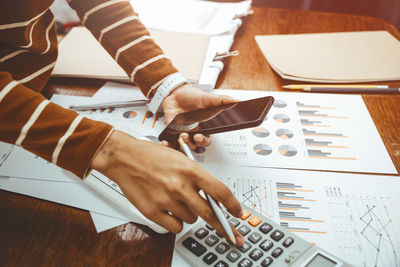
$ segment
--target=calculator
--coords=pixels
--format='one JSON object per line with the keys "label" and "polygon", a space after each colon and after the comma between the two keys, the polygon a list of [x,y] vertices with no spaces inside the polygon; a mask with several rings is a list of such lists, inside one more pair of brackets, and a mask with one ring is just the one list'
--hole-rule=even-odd
{"label": "calculator", "polygon": [[211,226],[200,219],[195,223],[193,227],[178,240],[175,247],[184,259],[193,266],[212,266],[216,267],[237,266],[241,267],[260,266],[264,267],[269,266],[331,267],[346,267],[351,265],[338,258],[294,234],[249,207],[242,205],[246,213],[240,218],[236,218],[225,212],[225,215],[230,223],[234,227],[243,235],[245,240],[244,244],[240,247],[233,245],[215,231]]}

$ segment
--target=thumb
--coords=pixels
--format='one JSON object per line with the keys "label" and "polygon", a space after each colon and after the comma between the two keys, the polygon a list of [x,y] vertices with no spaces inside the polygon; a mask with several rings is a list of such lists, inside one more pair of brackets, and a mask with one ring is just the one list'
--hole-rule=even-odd
{"label": "thumb", "polygon": [[240,101],[229,96],[223,95],[217,95],[210,93],[205,93],[202,97],[202,103],[204,107],[211,107],[223,105],[227,104],[231,104],[239,102]]}

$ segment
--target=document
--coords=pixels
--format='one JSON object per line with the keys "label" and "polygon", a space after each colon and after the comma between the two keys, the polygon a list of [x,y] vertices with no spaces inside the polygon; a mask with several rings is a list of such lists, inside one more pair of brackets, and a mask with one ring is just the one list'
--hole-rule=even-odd
{"label": "document", "polygon": [[[125,72],[98,42],[86,28],[82,27],[74,27],[59,44],[59,53],[57,61],[52,74],[53,76],[72,77],[95,78],[124,81],[130,82],[129,78]],[[166,56],[170,58],[175,66],[181,71],[184,76],[192,82],[197,83],[200,79],[201,74],[205,58],[207,53],[210,36],[198,33],[185,33],[157,30],[150,30],[151,35],[157,43],[163,50]]]}
{"label": "document", "polygon": [[223,181],[233,192],[242,203],[255,209],[294,233],[356,266],[400,266],[400,213],[397,207],[400,202],[400,197],[398,193],[400,186],[400,178],[396,176],[385,176],[346,174],[340,173],[259,168],[253,168],[209,164],[203,165],[209,172]]}
{"label": "document", "polygon": [[266,96],[273,96],[275,100],[274,104],[263,123],[258,127],[213,135],[213,142],[209,147],[198,149],[195,154],[196,158],[199,162],[209,162],[232,165],[300,169],[380,173],[397,173],[383,142],[363,101],[361,96],[353,95],[294,93],[263,91],[237,90],[222,90],[214,90],[219,94],[226,94],[238,99],[243,100]]}
{"label": "document", "polygon": [[384,31],[364,31],[358,32],[319,33],[315,34],[271,35],[255,37],[257,43],[269,64],[282,78],[292,80],[333,83],[363,82],[382,81],[400,80],[400,42],[388,32]]}

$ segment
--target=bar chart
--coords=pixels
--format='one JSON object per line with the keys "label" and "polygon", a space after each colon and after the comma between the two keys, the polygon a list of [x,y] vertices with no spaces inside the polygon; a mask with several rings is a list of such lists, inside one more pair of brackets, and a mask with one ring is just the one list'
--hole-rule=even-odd
{"label": "bar chart", "polygon": [[227,134],[219,134],[213,135],[213,142],[201,156],[203,162],[225,163],[234,163],[243,166],[278,167],[288,168],[362,172],[385,173],[397,173],[375,126],[361,97],[354,95],[330,95],[251,91],[227,90],[217,90],[224,94],[231,95],[238,99],[245,99],[270,95],[274,97],[275,101],[266,118],[259,126],[253,128],[231,132]]}

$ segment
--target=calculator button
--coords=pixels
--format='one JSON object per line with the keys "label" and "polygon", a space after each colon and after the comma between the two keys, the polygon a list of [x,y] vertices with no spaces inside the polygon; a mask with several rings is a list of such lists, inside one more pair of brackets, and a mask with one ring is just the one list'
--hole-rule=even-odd
{"label": "calculator button", "polygon": [[212,235],[208,236],[205,240],[205,243],[210,246],[212,246],[216,244],[219,240],[219,238],[218,237],[214,235]]}
{"label": "calculator button", "polygon": [[259,229],[265,234],[266,234],[272,230],[273,229],[272,225],[271,225],[267,223],[263,223],[260,227]]}
{"label": "calculator button", "polygon": [[195,234],[198,238],[202,239],[203,238],[207,235],[208,235],[209,231],[204,228],[201,228],[195,232]]}
{"label": "calculator button", "polygon": [[267,240],[263,241],[260,245],[260,249],[261,248],[265,251],[267,251],[273,247],[273,243],[269,240]]}
{"label": "calculator button", "polygon": [[240,267],[248,267],[252,266],[253,263],[252,263],[249,259],[245,258],[241,260],[238,265]]}
{"label": "calculator button", "polygon": [[232,250],[228,253],[227,258],[232,262],[234,262],[239,259],[241,255],[238,251],[234,250]]}
{"label": "calculator button", "polygon": [[226,251],[230,249],[230,247],[227,243],[223,242],[222,242],[218,244],[216,248],[216,251],[220,253],[221,254],[225,253]]}
{"label": "calculator button", "polygon": [[194,239],[191,237],[189,237],[183,241],[182,244],[183,246],[189,250],[194,254],[197,256],[199,256],[203,254],[206,250],[206,248]]}
{"label": "calculator button", "polygon": [[272,234],[270,235],[273,240],[277,241],[281,240],[284,236],[284,233],[278,230],[274,230],[276,231],[272,232]]}
{"label": "calculator button", "polygon": [[262,261],[261,264],[262,267],[266,267],[272,264],[273,260],[271,257],[268,257]]}
{"label": "calculator button", "polygon": [[226,212],[224,212],[225,217],[228,219],[229,219],[230,215]]}
{"label": "calculator button", "polygon": [[243,210],[243,215],[241,217],[242,220],[246,220],[251,214],[249,211],[245,210]]}
{"label": "calculator button", "polygon": [[274,249],[272,253],[270,254],[275,258],[276,258],[280,256],[283,252],[283,249],[279,247],[275,249]]}
{"label": "calculator button", "polygon": [[282,245],[287,248],[288,247],[294,242],[293,238],[289,237],[287,238],[283,241]]}
{"label": "calculator button", "polygon": [[250,231],[250,228],[249,227],[245,225],[241,225],[238,229],[238,230],[243,236],[247,235]]}
{"label": "calculator button", "polygon": [[211,226],[212,225],[206,224],[206,226],[208,229],[212,231],[213,230],[215,229]]}
{"label": "calculator button", "polygon": [[255,216],[253,216],[253,217],[249,219],[248,223],[254,227],[255,227],[261,223],[262,221],[259,217]]}
{"label": "calculator button", "polygon": [[215,267],[229,267],[229,266],[226,262],[222,261],[220,261],[213,266]]}
{"label": "calculator button", "polygon": [[249,242],[245,241],[244,240],[244,244],[242,246],[238,247],[239,250],[243,252],[245,252],[249,250],[252,246]]}
{"label": "calculator button", "polygon": [[253,243],[257,243],[262,237],[259,233],[255,232],[254,232],[247,238]]}
{"label": "calculator button", "polygon": [[213,263],[218,258],[214,253],[210,252],[208,253],[203,257],[203,261],[207,264],[209,265]]}
{"label": "calculator button", "polygon": [[222,238],[223,236],[217,232],[214,233],[219,237]]}
{"label": "calculator button", "polygon": [[229,221],[232,226],[235,227],[239,225],[240,223],[237,219],[233,218],[232,217]]}
{"label": "calculator button", "polygon": [[255,249],[249,253],[249,257],[256,261],[263,256],[263,252],[260,250],[256,248],[257,249]]}

